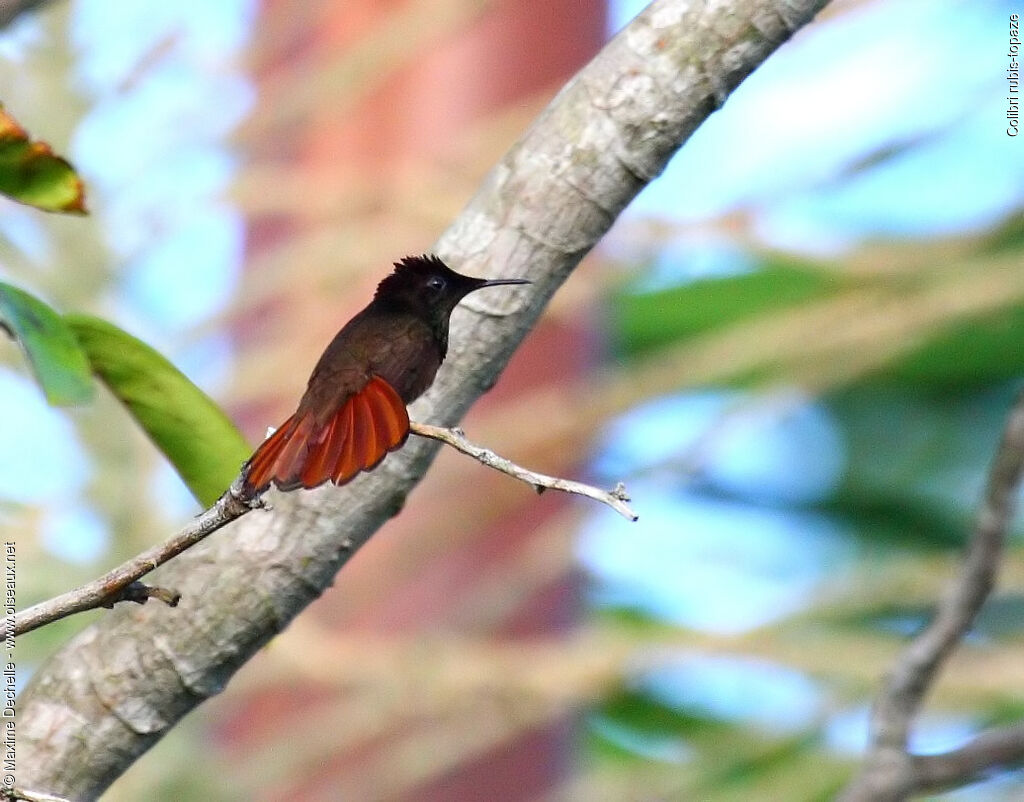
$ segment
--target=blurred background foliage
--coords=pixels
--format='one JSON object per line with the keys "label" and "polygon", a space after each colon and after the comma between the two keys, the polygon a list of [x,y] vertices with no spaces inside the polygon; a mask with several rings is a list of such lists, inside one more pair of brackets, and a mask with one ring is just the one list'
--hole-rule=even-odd
{"label": "blurred background foliage", "polygon": [[[467,424],[473,437],[534,468],[627,483],[642,519],[633,527],[581,502],[541,498],[445,453],[404,511],[340,573],[337,585],[239,674],[225,693],[188,718],[109,791],[106,800],[527,799],[828,799],[857,766],[872,690],[907,638],[921,626],[956,566],[1004,416],[1024,369],[1024,156],[1003,128],[1008,2],[839,0],[746,82],[626,213],[557,297],[540,329]],[[230,411],[252,440],[289,410],[325,341],[365,299],[392,259],[428,248],[489,168],[578,65],[643,4],[618,1],[548,19],[541,10],[570,4],[408,0],[378,4],[229,0],[200,4],[51,2],[0,31],[0,98],[21,123],[75,163],[89,185],[90,218],[63,219],[5,202],[0,207],[0,275],[64,310],[102,315],[152,344]],[[183,485],[107,393],[71,412],[48,408],[15,347],[0,340],[0,523],[18,542],[20,606],[60,592],[165,536],[197,507]],[[1020,719],[1024,572],[1018,520],[998,591],[935,689],[913,745],[925,753],[953,748],[984,726]],[[20,679],[99,612],[48,627],[18,641]],[[1024,777],[1011,771],[940,798],[1002,801],[1024,795]],[[488,51],[554,65],[533,79],[497,70]]]}

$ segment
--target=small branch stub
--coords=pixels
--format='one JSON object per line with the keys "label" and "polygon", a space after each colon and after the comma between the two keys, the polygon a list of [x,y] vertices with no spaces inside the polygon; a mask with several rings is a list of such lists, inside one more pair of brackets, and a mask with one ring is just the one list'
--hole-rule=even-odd
{"label": "small branch stub", "polygon": [[117,602],[133,602],[139,604],[144,604],[151,598],[155,598],[170,607],[176,607],[181,600],[181,593],[172,589],[147,585],[139,581],[134,581],[106,600],[101,606],[111,610]]}

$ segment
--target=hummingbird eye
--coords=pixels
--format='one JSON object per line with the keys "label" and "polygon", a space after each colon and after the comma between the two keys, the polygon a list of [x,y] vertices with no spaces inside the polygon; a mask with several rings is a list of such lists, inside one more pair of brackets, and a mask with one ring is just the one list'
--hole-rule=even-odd
{"label": "hummingbird eye", "polygon": [[439,292],[444,290],[446,286],[445,280],[439,276],[431,276],[427,282],[427,287],[431,290]]}

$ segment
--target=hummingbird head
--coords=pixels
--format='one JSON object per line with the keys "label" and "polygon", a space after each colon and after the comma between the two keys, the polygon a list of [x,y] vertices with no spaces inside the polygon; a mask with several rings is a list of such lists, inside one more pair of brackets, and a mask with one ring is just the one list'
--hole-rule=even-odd
{"label": "hummingbird head", "polygon": [[486,287],[504,285],[530,284],[526,279],[483,279],[466,276],[453,271],[437,255],[424,255],[404,258],[396,263],[393,273],[380,282],[374,298],[375,302],[406,311],[411,311],[432,323],[447,326],[448,319],[455,306],[469,293]]}

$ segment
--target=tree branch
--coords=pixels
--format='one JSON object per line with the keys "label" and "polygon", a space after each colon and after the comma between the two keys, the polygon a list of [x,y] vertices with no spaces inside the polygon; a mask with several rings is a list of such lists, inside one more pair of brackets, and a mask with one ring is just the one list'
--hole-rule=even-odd
{"label": "tree branch", "polygon": [[[562,91],[492,172],[434,249],[455,268],[479,276],[518,275],[534,281],[530,292],[496,300],[497,307],[475,298],[452,315],[450,353],[429,392],[412,406],[413,417],[452,426],[495,379],[558,287],[641,188],[661,172],[670,157],[731,91],[797,29],[809,22],[827,0],[735,0],[710,4],[693,0],[657,0],[619,33]],[[236,670],[331,583],[339,568],[401,505],[438,450],[440,444],[416,438],[372,472],[343,487],[296,494],[274,493],[272,514],[244,517],[159,569],[161,584],[181,590],[183,600],[175,612],[153,605],[120,605],[71,641],[35,674],[19,700],[19,782],[79,800],[95,798],[187,712],[222,688]]]}
{"label": "tree branch", "polygon": [[984,732],[960,748],[941,754],[914,757],[912,762],[913,768],[913,779],[912,788],[914,793],[923,793],[939,791],[981,779],[996,768],[1010,768],[1024,765],[1024,722]]}
{"label": "tree branch", "polygon": [[[142,553],[89,583],[23,610],[15,616],[14,636],[20,635],[74,614],[97,608],[111,608],[119,602],[146,603],[150,597],[176,608],[182,597],[177,590],[142,584],[139,579],[201,541],[214,532],[252,510],[264,507],[261,497],[247,499],[239,476],[222,497],[167,541]],[[629,498],[621,482],[611,491],[604,491],[586,484],[530,471],[486,448],[469,442],[460,429],[439,427],[412,421],[410,427],[414,434],[447,444],[484,465],[531,485],[539,492],[549,488],[591,498],[607,505],[632,522],[638,517],[628,505]],[[5,619],[0,626],[0,641],[7,636],[7,623]]]}
{"label": "tree branch", "polygon": [[413,422],[410,429],[414,434],[442,442],[492,468],[532,486],[540,493],[547,489],[553,489],[590,498],[607,505],[632,522],[639,517],[628,505],[629,498],[621,481],[612,491],[606,491],[578,482],[537,473],[524,468],[486,448],[470,442],[461,429],[440,427]]}
{"label": "tree branch", "polygon": [[1001,739],[983,734],[968,747],[942,755],[915,758],[907,750],[909,732],[917,712],[941,665],[966,635],[993,586],[1007,533],[1014,514],[1016,496],[1024,468],[1024,392],[1020,393],[1010,412],[988,477],[987,485],[961,570],[940,603],[934,620],[905,650],[885,680],[872,710],[869,752],[863,770],[842,796],[844,802],[898,800],[932,785],[921,785],[930,774],[949,785],[955,767],[961,766],[966,773],[960,778],[965,781],[979,772],[979,762],[986,748],[990,749],[988,767],[1024,760],[1024,740],[1015,727],[1004,731]]}
{"label": "tree branch", "polygon": [[[164,588],[141,585],[139,579],[201,541],[209,535],[253,509],[264,506],[259,499],[244,500],[242,495],[240,480],[236,480],[222,497],[167,541],[144,552],[89,583],[21,611],[15,616],[14,635],[18,636],[44,625],[80,612],[103,607],[113,607],[117,602],[128,601],[144,604],[150,597],[154,597],[173,607],[180,602],[180,593]],[[7,637],[7,621],[0,625],[0,639]]]}

